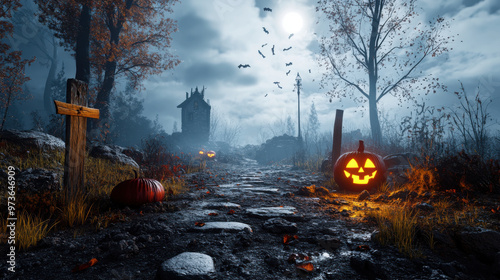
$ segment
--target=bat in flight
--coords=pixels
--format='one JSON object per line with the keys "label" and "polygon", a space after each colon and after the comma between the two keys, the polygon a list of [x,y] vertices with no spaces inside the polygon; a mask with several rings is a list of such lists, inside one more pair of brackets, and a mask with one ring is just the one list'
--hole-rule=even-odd
{"label": "bat in flight", "polygon": [[272,9],[267,7],[264,7],[263,10],[265,11],[272,12]]}
{"label": "bat in flight", "polygon": [[275,55],[275,54],[274,50],[275,46],[274,44],[272,48],[271,51],[272,49],[272,54]]}
{"label": "bat in flight", "polygon": [[262,58],[266,58],[265,57],[259,49],[258,52],[262,57]]}
{"label": "bat in flight", "polygon": [[269,95],[267,94],[264,96],[267,97]]}
{"label": "bat in flight", "polygon": [[237,67],[240,68],[248,68],[251,66],[248,64],[243,64],[245,65],[241,64]]}
{"label": "bat in flight", "polygon": [[291,71],[292,70],[290,70],[286,72],[287,77]]}
{"label": "bat in flight", "polygon": [[280,82],[272,82],[278,86],[278,88],[282,89],[281,85],[280,87]]}
{"label": "bat in flight", "polygon": [[291,33],[288,37],[289,40],[293,35],[294,37],[294,33]]}
{"label": "bat in flight", "polygon": [[290,63],[286,63],[286,65],[287,67],[292,65],[292,62],[288,62]]}
{"label": "bat in flight", "polygon": [[309,73],[311,73],[311,69],[309,69]]}
{"label": "bat in flight", "polygon": [[263,31],[267,34],[269,34],[269,31],[264,27],[263,26]]}
{"label": "bat in flight", "polygon": [[265,47],[268,43],[264,43],[266,44],[261,45],[261,47]]}
{"label": "bat in flight", "polygon": [[285,48],[284,47],[283,51],[288,51],[293,47],[289,46],[291,47]]}

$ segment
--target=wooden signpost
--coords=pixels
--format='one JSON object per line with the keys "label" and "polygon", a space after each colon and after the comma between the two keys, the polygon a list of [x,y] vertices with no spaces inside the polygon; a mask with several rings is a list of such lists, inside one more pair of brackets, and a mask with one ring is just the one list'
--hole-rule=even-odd
{"label": "wooden signpost", "polygon": [[54,100],[57,114],[66,115],[66,140],[64,172],[63,184],[66,188],[68,197],[70,198],[78,192],[83,190],[84,182],[84,167],[87,123],[87,118],[99,118],[99,110],[86,107],[88,103],[87,98],[88,85],[81,81],[73,79],[68,79],[67,86],[66,103]]}

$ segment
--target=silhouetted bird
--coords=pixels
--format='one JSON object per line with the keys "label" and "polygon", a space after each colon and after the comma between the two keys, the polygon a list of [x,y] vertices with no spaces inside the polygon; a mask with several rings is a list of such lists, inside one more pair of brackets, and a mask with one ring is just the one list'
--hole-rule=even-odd
{"label": "silhouetted bird", "polygon": [[272,82],[278,86],[278,88],[282,89],[281,85],[280,87],[280,82]]}
{"label": "silhouetted bird", "polygon": [[288,62],[290,63],[286,63],[286,65],[287,67],[292,65],[292,62]]}
{"label": "silhouetted bird", "polygon": [[263,26],[263,31],[267,34],[269,34],[269,31],[264,27]]}
{"label": "silhouetted bird", "polygon": [[272,48],[271,51],[272,49],[272,54],[275,55],[275,54],[274,50],[275,46],[274,44]]}
{"label": "silhouetted bird", "polygon": [[259,49],[258,52],[264,59],[265,57]]}
{"label": "silhouetted bird", "polygon": [[289,46],[291,47],[285,48],[284,47],[283,51],[287,51],[291,49],[293,47]]}
{"label": "silhouetted bird", "polygon": [[291,33],[288,38],[289,39],[293,36],[295,35],[292,33]]}
{"label": "silhouetted bird", "polygon": [[309,73],[311,73],[311,69],[309,69]]}
{"label": "silhouetted bird", "polygon": [[291,71],[292,70],[290,70],[286,72],[287,77]]}
{"label": "silhouetted bird", "polygon": [[240,68],[247,68],[251,66],[248,64],[242,65],[244,64],[241,64],[237,67]]}
{"label": "silhouetted bird", "polygon": [[267,7],[264,7],[263,10],[266,11],[272,12],[272,9]]}
{"label": "silhouetted bird", "polygon": [[267,97],[269,95],[267,94],[264,96]]}
{"label": "silhouetted bird", "polygon": [[266,43],[261,46],[261,47],[265,47],[268,43]]}

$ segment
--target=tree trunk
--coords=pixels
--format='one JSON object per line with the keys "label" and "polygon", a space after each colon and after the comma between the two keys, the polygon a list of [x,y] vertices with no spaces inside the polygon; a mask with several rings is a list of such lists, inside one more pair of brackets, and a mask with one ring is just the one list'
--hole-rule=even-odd
{"label": "tree trunk", "polygon": [[89,6],[83,5],[80,16],[78,33],[76,43],[75,57],[76,63],[76,73],[75,78],[88,84],[90,79],[90,67],[89,54],[90,36],[91,10]]}
{"label": "tree trunk", "polygon": [[377,85],[378,73],[376,41],[379,34],[379,27],[381,12],[383,8],[383,2],[376,0],[375,3],[374,13],[372,21],[372,26],[370,39],[369,46],[368,65],[369,85],[369,113],[372,138],[376,147],[382,145],[382,138],[380,124],[378,116],[377,103]]}
{"label": "tree trunk", "polygon": [[110,121],[110,106],[109,106],[111,94],[114,85],[116,69],[117,65],[116,61],[107,61],[105,67],[105,73],[103,82],[97,96],[95,107],[100,110],[100,118],[94,120],[93,134],[95,134],[91,136],[95,137],[103,134],[105,129],[104,125]]}
{"label": "tree trunk", "polygon": [[[53,106],[51,87],[55,78],[55,74],[57,67],[58,62],[57,57],[57,48],[55,42],[54,42],[53,47],[53,52],[50,63],[51,63],[48,75],[47,76],[45,83],[44,92],[44,108],[47,116],[51,116],[50,115],[55,113],[54,104]],[[56,41],[55,40],[53,37],[53,41]]]}
{"label": "tree trunk", "polygon": [[6,120],[9,106],[10,106],[12,94],[12,91],[9,87],[8,92],[8,99],[5,108],[5,110],[1,125],[0,126],[0,131],[3,130],[4,125]]}

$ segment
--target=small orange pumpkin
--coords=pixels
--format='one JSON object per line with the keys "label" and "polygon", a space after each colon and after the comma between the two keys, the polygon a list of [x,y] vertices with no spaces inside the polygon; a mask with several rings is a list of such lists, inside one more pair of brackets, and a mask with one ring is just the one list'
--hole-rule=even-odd
{"label": "small orange pumpkin", "polygon": [[164,199],[165,194],[165,190],[162,184],[158,181],[154,179],[146,178],[138,178],[137,171],[134,170],[135,175],[134,179],[127,180],[120,183],[114,187],[110,195],[111,200],[115,202],[123,205],[132,206],[138,206],[147,203],[161,201]]}
{"label": "small orange pumpkin", "polygon": [[386,167],[382,158],[378,155],[364,151],[364,143],[360,139],[358,151],[350,152],[341,155],[335,164],[333,169],[334,179],[340,188],[348,190],[359,191],[367,189],[368,190],[378,187],[386,181]]}

